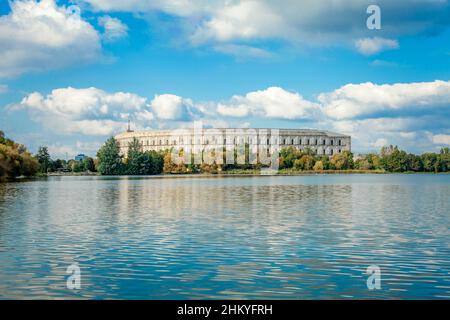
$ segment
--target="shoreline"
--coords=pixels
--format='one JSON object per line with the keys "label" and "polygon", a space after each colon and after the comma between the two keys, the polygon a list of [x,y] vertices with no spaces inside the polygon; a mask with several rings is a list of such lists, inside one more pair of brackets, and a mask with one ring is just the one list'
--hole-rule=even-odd
{"label": "shoreline", "polygon": [[312,170],[296,171],[289,171],[284,169],[273,173],[261,173],[260,171],[252,170],[243,170],[215,173],[173,173],[153,175],[101,175],[97,173],[50,173],[46,175],[34,177],[22,177],[17,179],[32,179],[52,177],[157,177],[161,178],[182,177],[216,177],[239,176],[301,176],[324,175],[347,175],[370,174],[381,175],[400,174],[404,175],[419,174],[450,174],[450,172],[414,172],[410,171],[406,172],[390,172],[382,170],[328,170],[316,171]]}

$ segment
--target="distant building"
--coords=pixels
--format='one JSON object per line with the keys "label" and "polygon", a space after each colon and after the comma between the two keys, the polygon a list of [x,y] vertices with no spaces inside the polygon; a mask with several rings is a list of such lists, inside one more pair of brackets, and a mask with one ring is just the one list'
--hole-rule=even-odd
{"label": "distant building", "polygon": [[142,146],[144,151],[153,150],[157,151],[166,150],[176,147],[191,150],[195,153],[200,152],[208,147],[214,147],[220,149],[224,148],[228,150],[235,148],[239,145],[247,144],[250,149],[254,151],[259,148],[265,148],[268,153],[282,148],[291,147],[301,150],[309,149],[319,155],[326,155],[330,156],[345,151],[351,151],[351,136],[321,130],[299,129],[254,129],[250,128],[244,129],[233,128],[227,129],[205,129],[156,130],[132,132],[129,128],[126,132],[119,134],[115,137],[119,144],[121,154],[126,156],[129,144],[134,138],[138,139]]}
{"label": "distant building", "polygon": [[83,154],[78,154],[74,159],[75,161],[79,161],[80,162],[84,160],[86,157],[87,159],[87,156]]}

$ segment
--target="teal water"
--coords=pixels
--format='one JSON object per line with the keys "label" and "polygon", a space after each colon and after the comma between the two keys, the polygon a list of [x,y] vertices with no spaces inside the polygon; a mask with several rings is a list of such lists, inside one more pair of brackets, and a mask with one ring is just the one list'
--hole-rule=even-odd
{"label": "teal water", "polygon": [[[0,299],[45,298],[215,299],[262,298],[310,299],[349,298],[450,298],[450,175],[422,175],[328,175],[272,177],[233,177],[219,178],[197,177],[153,178],[54,177],[43,180],[0,184]],[[81,290],[70,290],[66,285],[68,266],[77,262],[81,271]],[[381,268],[381,289],[368,290],[366,269],[371,264]]]}

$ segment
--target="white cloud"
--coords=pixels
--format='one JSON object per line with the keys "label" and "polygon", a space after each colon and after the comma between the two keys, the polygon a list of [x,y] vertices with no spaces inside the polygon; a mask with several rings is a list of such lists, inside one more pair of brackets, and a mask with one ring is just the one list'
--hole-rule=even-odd
{"label": "white cloud", "polygon": [[113,42],[123,38],[127,37],[128,33],[128,26],[124,24],[121,20],[106,15],[98,18],[99,25],[104,28],[103,38],[108,42]]}
{"label": "white cloud", "polygon": [[163,94],[161,95],[156,95],[151,102],[151,106],[157,118],[164,120],[188,120],[191,116],[190,107],[194,106],[193,105],[191,99],[184,99],[178,96],[170,94]]}
{"label": "white cloud", "polygon": [[306,127],[328,130],[352,135],[352,145],[357,152],[374,151],[387,144],[396,144],[408,150],[430,150],[430,146],[448,144],[449,138],[448,132],[450,96],[450,82],[436,81],[425,83],[404,83],[384,85],[377,85],[369,83],[347,85],[329,93],[319,94],[317,101],[309,101],[296,92],[291,92],[277,86],[234,96],[224,101],[195,102],[190,99],[171,94],[156,95],[150,102],[145,98],[132,93],[121,92],[109,93],[96,88],[77,89],[69,87],[54,90],[46,96],[36,91],[26,96],[16,108],[29,109],[31,118],[56,132],[65,134],[108,135],[125,130],[128,118],[132,120],[133,128],[137,130],[153,128],[167,129],[192,127],[192,120],[202,120],[205,125],[215,127],[248,127],[272,119],[290,121],[290,126]]}
{"label": "white cloud", "polygon": [[432,135],[432,141],[434,144],[438,144],[440,145],[444,144],[446,145],[450,145],[450,135],[442,134]]}
{"label": "white cloud", "polygon": [[372,38],[365,38],[356,40],[355,43],[356,49],[361,53],[365,55],[371,55],[379,53],[386,50],[399,49],[399,44],[397,40],[388,39],[377,37]]}
{"label": "white cloud", "polygon": [[385,146],[388,146],[389,144],[387,139],[383,138],[380,138],[376,140],[373,144],[373,146],[377,148],[381,148]]}
{"label": "white cloud", "polygon": [[87,135],[108,135],[124,128],[127,119],[135,116],[142,121],[148,120],[149,116],[149,111],[146,103],[146,99],[134,94],[121,92],[111,93],[95,88],[78,89],[69,87],[53,90],[50,95],[44,96],[36,91],[26,96],[16,108],[22,108],[30,110],[32,119],[41,123],[50,129],[58,132],[69,133],[79,133]]}
{"label": "white cloud", "polygon": [[221,6],[220,9],[216,10],[210,19],[203,22],[192,36],[193,43],[201,43],[211,40],[215,40],[219,42],[224,42],[236,39],[248,39],[272,37],[277,38],[284,29],[288,28],[285,24],[285,20],[279,15],[267,4],[262,1],[244,1],[240,2],[231,2]]}
{"label": "white cloud", "polygon": [[329,45],[352,46],[357,39],[361,51],[368,54],[378,52],[382,49],[390,49],[398,47],[397,39],[401,36],[423,33],[431,34],[445,30],[450,23],[447,12],[449,7],[448,1],[425,0],[412,1],[408,0],[378,0],[377,4],[382,8],[382,29],[377,31],[378,38],[370,39],[373,33],[365,27],[365,23],[368,16],[366,12],[368,5],[367,1],[355,0],[340,1],[332,0],[285,0],[281,2],[277,0],[176,0],[79,0],[89,4],[95,10],[108,12],[123,11],[138,13],[143,17],[154,16],[155,11],[176,17],[175,19],[183,31],[180,36],[195,45],[213,44],[213,46],[226,43],[238,45],[254,44],[256,40],[261,41],[274,39],[284,41],[290,44],[305,46]]}
{"label": "white cloud", "polygon": [[11,12],[7,15],[0,16],[0,77],[15,76],[27,72],[58,68],[79,63],[87,63],[96,60],[101,54],[101,47],[97,31],[88,23],[65,7],[58,7],[54,0],[43,0],[39,2],[32,0],[18,0],[10,2]]}
{"label": "white cloud", "polygon": [[120,0],[81,0],[86,3],[87,3],[96,11],[122,11],[138,13],[143,13],[153,11],[160,11],[169,14],[184,17],[189,17],[207,12],[224,2],[221,0],[175,0],[126,0],[128,1]]}
{"label": "white cloud", "polygon": [[244,96],[233,96],[228,103],[218,103],[217,110],[220,115],[232,117],[245,117],[250,115],[268,118],[285,119],[311,119],[318,111],[318,105],[306,100],[300,94],[287,91],[279,87],[271,87],[267,89],[248,93]]}
{"label": "white cloud", "polygon": [[369,82],[361,84],[348,84],[332,92],[320,94],[318,98],[323,107],[325,113],[329,116],[336,119],[345,119],[363,117],[379,116],[389,114],[419,112],[429,113],[430,112],[445,112],[450,102],[450,81],[441,81],[437,80],[433,82],[409,83],[402,83],[378,85]]}
{"label": "white cloud", "polygon": [[48,147],[49,152],[53,159],[65,159],[69,160],[74,158],[77,155],[81,153],[86,155],[95,156],[98,150],[104,142],[85,142],[77,141],[72,144],[63,144],[65,145],[59,143],[51,144]]}

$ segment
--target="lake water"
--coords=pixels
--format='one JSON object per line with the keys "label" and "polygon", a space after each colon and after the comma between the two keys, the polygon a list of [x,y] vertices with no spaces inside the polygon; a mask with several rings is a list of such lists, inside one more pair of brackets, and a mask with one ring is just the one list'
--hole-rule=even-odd
{"label": "lake water", "polygon": [[[259,177],[131,177],[53,177],[43,180],[0,184],[0,298],[68,298],[193,299],[284,298],[288,299],[371,298],[450,298],[450,175],[335,175]],[[69,275],[66,268],[76,262],[81,270],[81,289],[69,290],[66,284]],[[379,266],[381,273],[381,289],[368,290],[366,268],[372,265]]]}

